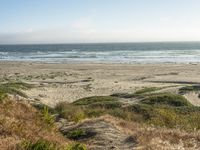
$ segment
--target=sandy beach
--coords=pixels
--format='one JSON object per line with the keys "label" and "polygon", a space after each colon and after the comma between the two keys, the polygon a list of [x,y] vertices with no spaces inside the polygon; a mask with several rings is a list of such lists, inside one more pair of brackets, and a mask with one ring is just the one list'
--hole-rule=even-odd
{"label": "sandy beach", "polygon": [[113,0],[55,1],[50,0],[44,1],[22,1],[0,1],[1,18],[0,29],[0,150],[200,150],[200,24],[199,1],[141,1],[126,0],[122,1]]}
{"label": "sandy beach", "polygon": [[[6,62],[0,61],[0,78],[2,94],[7,92],[10,97],[6,96],[0,106],[1,114],[4,114],[3,120],[3,128],[8,129],[18,136],[19,131],[25,135],[22,136],[31,135],[35,138],[45,135],[47,139],[59,142],[59,144],[69,143],[71,141],[77,141],[84,144],[91,150],[100,150],[121,149],[125,150],[136,149],[164,149],[199,149],[199,139],[200,135],[199,131],[199,113],[200,99],[199,81],[200,69],[200,64],[125,64],[93,63],[76,63],[70,64],[31,62]],[[10,147],[22,141],[14,139],[12,134],[10,135],[2,136],[0,142],[0,148],[8,146]],[[51,126],[56,128],[53,135],[47,129]],[[13,124],[22,128],[13,129]],[[36,120],[42,121],[39,125]],[[72,133],[77,133],[74,138]],[[5,95],[1,94],[0,98]]]}
{"label": "sandy beach", "polygon": [[[33,84],[36,86],[30,90],[25,91],[31,101],[37,101],[46,104],[50,106],[54,106],[58,103],[64,101],[68,102],[72,102],[83,97],[105,95],[110,95],[114,93],[126,92],[127,93],[132,93],[137,90],[147,87],[162,87],[164,91],[177,92],[177,89],[185,85],[190,84],[196,84],[200,83],[199,77],[200,73],[200,64],[85,64],[58,64],[26,62],[0,62],[0,77],[3,82],[10,81],[21,81]],[[198,94],[194,93],[184,95],[189,98],[190,102],[196,105],[200,105]]]}

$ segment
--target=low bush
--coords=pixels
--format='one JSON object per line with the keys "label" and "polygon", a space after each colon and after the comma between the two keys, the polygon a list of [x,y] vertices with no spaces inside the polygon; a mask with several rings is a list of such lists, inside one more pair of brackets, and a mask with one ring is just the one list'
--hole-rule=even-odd
{"label": "low bush", "polygon": [[75,129],[71,131],[69,131],[66,135],[66,137],[70,139],[77,140],[87,135],[86,130],[82,129]]}
{"label": "low bush", "polygon": [[178,107],[183,106],[192,106],[192,104],[186,100],[183,96],[175,94],[169,93],[158,93],[160,94],[156,94],[152,96],[149,96],[141,101],[141,103],[152,105],[166,105]]}
{"label": "low bush", "polygon": [[137,104],[135,105],[129,106],[128,110],[133,112],[135,114],[133,120],[134,121],[142,123],[150,124],[156,126],[171,128],[177,128],[181,129],[190,130],[200,129],[200,108],[198,108],[191,106],[175,107],[163,105],[155,105],[141,104]]}
{"label": "low bush", "polygon": [[0,102],[6,98],[7,96],[7,94],[1,91],[0,92]]}
{"label": "low bush", "polygon": [[45,122],[50,126],[54,126],[53,125],[55,121],[55,117],[50,113],[49,114],[49,110],[48,107],[44,107],[43,111],[42,112],[42,117]]}
{"label": "low bush", "polygon": [[112,97],[127,98],[142,98],[146,95],[144,94],[148,94],[148,93],[156,91],[161,89],[162,88],[153,87],[149,87],[151,88],[146,88],[139,90],[134,93],[115,93],[111,95]]}
{"label": "low bush", "polygon": [[43,110],[47,108],[49,113],[54,114],[56,113],[55,109],[44,104],[40,103],[34,103],[31,105],[41,112],[45,111]]}
{"label": "low bush", "polygon": [[59,103],[55,108],[55,110],[59,115],[61,118],[64,118],[68,120],[69,121],[79,122],[80,121],[86,117],[85,115],[85,111],[83,107],[78,106],[71,104],[66,103],[62,102],[64,103]]}
{"label": "low bush", "polygon": [[9,88],[13,87],[11,88],[26,90],[34,87],[33,86],[33,85],[27,83],[21,82],[7,82],[9,83],[5,83],[0,86],[6,87]]}
{"label": "low bush", "polygon": [[137,95],[129,93],[115,93],[110,96],[114,97],[125,98],[133,98],[137,96]]}
{"label": "low bush", "polygon": [[96,102],[89,105],[87,106],[90,108],[103,108],[108,109],[121,108],[122,104],[121,102],[115,101],[105,101],[103,102]]}
{"label": "low bush", "polygon": [[121,103],[117,98],[103,97],[94,97],[84,98],[74,102],[70,104],[64,103],[57,105],[56,108],[57,112],[59,113],[61,117],[65,118],[70,121],[75,121],[77,122],[85,118],[97,117],[108,114],[115,117],[130,121],[133,121],[141,123],[149,124],[157,126],[164,126],[170,128],[179,128],[183,129],[188,130],[200,129],[200,107],[194,106],[190,103],[182,96],[177,94],[167,93],[151,93],[145,94],[145,98],[143,98],[138,104],[134,104],[126,106]]}
{"label": "low bush", "polygon": [[41,139],[39,140],[38,140],[35,142],[28,141],[26,140],[21,143],[19,147],[21,148],[19,149],[26,150],[53,150],[57,149],[55,144],[52,143]]}
{"label": "low bush", "polygon": [[95,108],[91,109],[85,109],[85,113],[88,118],[94,118],[99,117],[103,115],[107,114],[107,110],[102,108]]}
{"label": "low bush", "polygon": [[193,92],[200,91],[200,85],[195,85],[191,86],[186,86],[179,89],[179,93],[181,94],[185,94],[189,92]]}
{"label": "low bush", "polygon": [[125,109],[120,108],[117,108],[107,111],[107,114],[111,115],[111,116],[123,119],[129,121],[134,120],[132,119],[136,116],[131,112],[130,112]]}
{"label": "low bush", "polygon": [[[135,104],[130,106],[126,109],[129,111],[135,114],[136,117],[137,115],[136,119],[133,120],[135,121],[144,122],[149,119],[150,119],[153,114],[155,113],[154,108],[154,107],[144,104]],[[138,121],[137,118],[140,118]]]}
{"label": "low bush", "polygon": [[87,150],[86,146],[85,145],[80,143],[76,143],[68,144],[64,146],[60,146],[57,144],[52,143],[48,141],[41,139],[40,139],[35,142],[30,141],[26,140],[25,140],[19,144],[18,143],[17,149],[24,150]]}
{"label": "low bush", "polygon": [[103,103],[110,102],[114,102],[118,101],[118,99],[114,97],[108,96],[95,96],[91,97],[88,97],[80,99],[72,103],[75,105],[88,105],[96,103]]}
{"label": "low bush", "polygon": [[5,95],[6,94],[19,95],[23,97],[27,98],[27,95],[22,92],[21,90],[26,90],[32,88],[33,86],[29,84],[21,82],[7,82],[9,83],[0,84],[0,93]]}
{"label": "low bush", "polygon": [[170,128],[176,128],[188,130],[199,130],[200,128],[200,113],[196,112],[191,112],[187,114],[182,114],[178,112],[172,108],[156,108],[155,110],[155,114],[152,118],[148,120],[148,123],[158,126],[164,126]]}

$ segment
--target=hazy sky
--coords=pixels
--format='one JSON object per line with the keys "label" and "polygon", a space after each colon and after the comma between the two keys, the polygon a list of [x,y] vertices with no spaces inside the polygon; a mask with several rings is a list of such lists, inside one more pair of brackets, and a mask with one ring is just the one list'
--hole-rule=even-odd
{"label": "hazy sky", "polygon": [[85,43],[94,42],[120,42],[165,41],[200,41],[200,0],[0,0],[0,44],[32,43],[64,43],[87,42]]}

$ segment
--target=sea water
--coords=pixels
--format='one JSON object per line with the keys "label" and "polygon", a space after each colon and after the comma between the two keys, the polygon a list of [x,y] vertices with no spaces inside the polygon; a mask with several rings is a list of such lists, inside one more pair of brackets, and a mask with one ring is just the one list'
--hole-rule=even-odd
{"label": "sea water", "polygon": [[52,63],[82,63],[86,62],[95,63],[200,63],[200,42],[153,42],[151,43],[111,43],[89,44],[60,44],[26,45],[0,45],[0,61],[34,61]]}

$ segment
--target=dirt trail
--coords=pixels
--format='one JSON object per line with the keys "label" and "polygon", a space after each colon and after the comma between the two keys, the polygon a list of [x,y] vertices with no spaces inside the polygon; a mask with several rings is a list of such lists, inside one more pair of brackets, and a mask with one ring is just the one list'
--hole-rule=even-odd
{"label": "dirt trail", "polygon": [[87,121],[75,127],[69,129],[69,127],[64,127],[60,130],[65,133],[71,131],[69,130],[78,129],[83,129],[91,132],[93,135],[94,136],[90,137],[83,138],[77,141],[83,142],[89,145],[89,149],[92,150],[112,150],[110,149],[117,150],[130,150],[134,149],[135,143],[135,141],[129,137],[131,136],[125,133],[124,133],[118,129],[112,124],[102,119],[96,119],[92,121]]}

